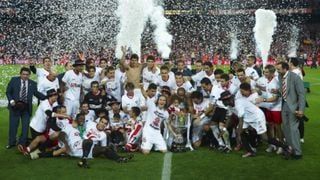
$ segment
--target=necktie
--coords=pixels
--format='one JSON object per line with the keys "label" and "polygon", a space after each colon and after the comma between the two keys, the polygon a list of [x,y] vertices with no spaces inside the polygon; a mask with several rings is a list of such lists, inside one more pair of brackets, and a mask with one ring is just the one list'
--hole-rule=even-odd
{"label": "necktie", "polygon": [[286,90],[287,92],[286,87],[287,89],[286,84],[286,78],[283,78],[282,85],[282,96],[285,101],[287,98],[287,93]]}
{"label": "necktie", "polygon": [[21,97],[21,101],[26,102],[27,102],[27,94],[26,83],[27,82],[23,81],[22,88]]}

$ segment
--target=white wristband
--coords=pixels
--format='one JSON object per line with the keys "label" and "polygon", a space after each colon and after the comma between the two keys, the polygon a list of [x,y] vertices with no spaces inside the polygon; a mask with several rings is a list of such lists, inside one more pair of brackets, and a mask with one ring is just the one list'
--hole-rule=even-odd
{"label": "white wristband", "polygon": [[205,116],[205,114],[202,114],[200,117],[200,119],[203,119]]}

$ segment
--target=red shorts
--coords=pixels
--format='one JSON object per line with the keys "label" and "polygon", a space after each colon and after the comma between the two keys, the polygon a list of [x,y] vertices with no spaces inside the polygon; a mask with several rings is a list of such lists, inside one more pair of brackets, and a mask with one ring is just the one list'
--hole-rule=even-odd
{"label": "red shorts", "polygon": [[58,140],[50,140],[50,136],[48,132],[47,132],[44,134],[43,135],[46,139],[47,142],[45,143],[50,147],[54,147],[58,145]]}
{"label": "red shorts", "polygon": [[268,123],[272,123],[278,125],[280,125],[282,123],[281,112],[282,111],[272,111],[266,110],[266,120]]}

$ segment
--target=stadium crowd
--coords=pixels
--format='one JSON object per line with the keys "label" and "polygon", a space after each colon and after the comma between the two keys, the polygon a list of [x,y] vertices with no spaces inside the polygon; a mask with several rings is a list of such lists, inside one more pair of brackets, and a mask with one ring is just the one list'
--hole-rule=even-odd
{"label": "stadium crowd", "polygon": [[[58,74],[52,70],[53,62],[49,57],[43,58],[43,68],[36,68],[33,61],[29,61],[30,67],[23,67],[20,72],[20,76],[12,78],[8,85],[6,93],[8,99],[10,116],[8,144],[7,148],[18,146],[19,150],[33,159],[58,156],[65,154],[81,158],[78,166],[88,168],[88,158],[102,155],[118,162],[128,162],[133,156],[130,152],[128,156],[118,156],[117,151],[133,152],[140,151],[145,154],[149,154],[151,150],[165,152],[169,151],[180,152],[193,149],[205,144],[224,153],[235,151],[244,150],[243,158],[256,156],[258,146],[262,140],[268,143],[267,152],[281,154],[288,158],[300,159],[302,155],[301,145],[304,141],[304,121],[308,119],[303,115],[306,105],[303,78],[298,58],[292,58],[288,61],[277,61],[275,65],[268,64],[262,72],[260,67],[256,65],[256,56],[248,54],[244,65],[239,61],[233,62],[229,72],[216,68],[211,62],[198,60],[194,61],[194,69],[189,69],[183,60],[178,60],[173,68],[167,63],[159,68],[155,63],[155,56],[149,55],[144,63],[139,63],[139,56],[135,54],[128,55],[127,49],[122,47],[123,56],[117,67],[108,65],[107,59],[102,58],[97,66],[93,58],[77,56],[73,61],[65,62],[65,72]],[[32,96],[39,97],[39,104],[35,113],[32,117]],[[17,141],[17,134],[20,118],[22,119],[22,136]],[[29,79],[31,71],[37,75],[37,83]],[[27,136],[30,130],[32,141],[28,142]]]}
{"label": "stadium crowd", "polygon": [[[196,20],[189,17],[172,17],[170,32],[174,37],[171,56],[170,58],[172,62],[179,60],[184,60],[188,65],[196,59],[200,59],[204,62],[209,61],[215,64],[230,64],[230,46],[231,42],[229,29],[214,29],[219,26],[213,26],[204,22],[209,21],[205,18]],[[15,44],[14,42],[19,42],[23,39],[27,39],[31,34],[28,35],[19,31],[29,27],[13,27],[9,26],[1,31],[0,38],[2,42],[0,45],[0,64],[22,64],[27,63],[29,58],[35,59],[36,63],[41,63],[41,54],[52,57],[56,63],[63,64],[73,56],[75,52],[66,50],[63,50],[59,53],[54,55],[51,48],[42,49],[40,53],[30,51],[27,47],[32,47],[31,42],[26,40]],[[319,64],[320,60],[320,49],[319,24],[313,24],[311,25],[305,25],[301,27],[298,41],[297,56],[305,62],[305,65],[310,66],[314,63]],[[288,39],[290,39],[290,33],[285,30],[287,22],[279,22],[279,28],[274,36],[270,54],[269,61],[273,62],[277,59],[285,58],[289,53],[288,47],[290,46]],[[245,60],[245,55],[251,52],[255,52],[254,40],[252,39],[253,35],[253,31],[246,31],[246,27],[238,27],[238,32],[245,32],[238,35],[239,45],[238,49],[239,53],[238,60]],[[93,58],[99,63],[100,57],[106,58],[109,64],[116,64],[114,48],[101,48],[98,50],[84,50],[76,52],[88,57]],[[146,60],[147,55],[155,55],[157,64],[163,62],[161,55],[157,52],[155,44],[152,43],[152,35],[147,33],[143,36],[142,43],[142,59]],[[38,44],[36,48],[46,47],[45,41],[44,44]],[[42,32],[33,32],[33,34],[43,34]],[[14,32],[20,32],[17,37]],[[12,38],[20,38],[18,41]],[[258,59],[258,63],[261,64],[261,60]],[[186,24],[182,22],[191,22]],[[202,25],[206,25],[204,29]]]}

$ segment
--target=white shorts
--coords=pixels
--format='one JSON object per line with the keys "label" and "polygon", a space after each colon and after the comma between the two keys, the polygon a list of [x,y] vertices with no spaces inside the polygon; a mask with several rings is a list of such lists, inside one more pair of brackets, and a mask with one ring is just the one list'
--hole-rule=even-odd
{"label": "white shorts", "polygon": [[66,106],[67,114],[73,118],[75,118],[75,117],[79,110],[80,106],[79,100],[75,100],[65,99],[64,104]]}
{"label": "white shorts", "polygon": [[153,146],[155,146],[155,150],[166,151],[167,149],[167,147],[164,139],[162,135],[161,134],[160,130],[153,129],[152,127],[148,127],[148,125],[145,125],[144,130],[143,128],[142,139],[141,149],[144,150],[151,150]]}
{"label": "white shorts", "polygon": [[250,126],[256,130],[257,132],[257,134],[262,134],[266,132],[267,131],[266,122],[267,121],[259,120],[258,121],[252,122],[243,122],[243,129],[245,129],[249,127]]}
{"label": "white shorts", "polygon": [[[83,155],[83,150],[82,145],[83,141],[78,141],[75,143],[71,146],[70,145],[70,150],[69,155],[73,157],[77,157],[81,158]],[[91,148],[90,152],[88,156],[89,159],[93,158],[93,152],[92,154],[94,146],[93,144],[91,147]]]}
{"label": "white shorts", "polygon": [[209,123],[210,121],[211,120],[207,117],[204,117],[200,122],[196,124],[197,123],[193,123],[192,134],[192,141],[193,143],[198,141],[202,139],[202,134],[204,125]]}

